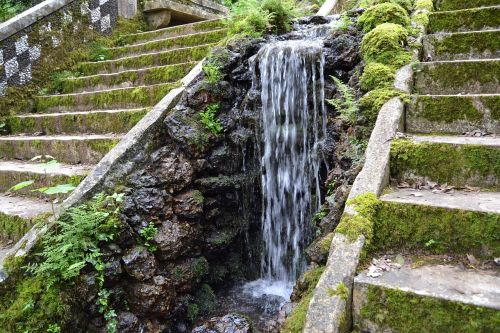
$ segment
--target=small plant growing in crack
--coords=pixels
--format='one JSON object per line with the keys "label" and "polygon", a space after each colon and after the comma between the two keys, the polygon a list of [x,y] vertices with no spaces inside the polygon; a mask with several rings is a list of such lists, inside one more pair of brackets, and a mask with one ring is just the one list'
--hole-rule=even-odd
{"label": "small plant growing in crack", "polygon": [[150,222],[148,226],[140,230],[140,235],[141,235],[143,239],[144,245],[150,252],[154,252],[157,250],[157,246],[153,243],[154,238],[156,235],[158,231],[157,227],[155,226],[153,222]]}
{"label": "small plant growing in crack", "polygon": [[217,118],[216,115],[220,108],[220,104],[216,103],[214,104],[209,104],[203,112],[200,112],[201,122],[204,126],[209,131],[216,136],[222,133],[223,129],[223,128],[220,122]]}

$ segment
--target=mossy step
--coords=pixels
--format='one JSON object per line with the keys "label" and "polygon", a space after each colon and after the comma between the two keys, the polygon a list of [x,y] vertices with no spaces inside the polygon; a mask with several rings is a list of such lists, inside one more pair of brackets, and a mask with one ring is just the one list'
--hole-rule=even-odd
{"label": "mossy step", "polygon": [[118,59],[127,56],[144,54],[147,53],[171,50],[178,48],[216,43],[226,37],[227,33],[227,29],[219,29],[213,31],[197,33],[176,37],[172,37],[160,40],[142,43],[129,46],[116,47],[107,49],[106,51],[112,59]]}
{"label": "mossy step", "polygon": [[500,134],[500,95],[471,95],[467,96],[459,95],[442,95],[438,96],[413,96],[406,110],[405,122],[406,130],[411,133],[423,133],[462,134],[474,130],[479,129],[489,133]]}
{"label": "mossy step", "polygon": [[472,31],[494,29],[500,29],[500,6],[489,7],[467,9],[452,11],[433,12],[429,14],[429,18],[428,33],[445,32]]}
{"label": "mossy step", "polygon": [[[38,188],[55,186],[61,184],[69,184],[76,186],[82,181],[89,172],[91,168],[88,166],[60,164],[56,166],[45,166],[38,164],[16,161],[0,161],[0,192],[5,192],[15,185],[24,181],[31,180],[35,182],[33,185],[15,192],[17,194],[39,197],[43,194],[31,191]],[[67,197],[63,195],[62,198]]]}
{"label": "mossy step", "polygon": [[500,5],[500,0],[436,0],[436,9],[442,11],[448,11],[466,9],[471,8],[482,7],[486,7],[491,6]]}
{"label": "mossy step", "polygon": [[9,118],[5,121],[8,130],[10,134],[29,134],[42,133],[46,135],[63,134],[95,134],[118,133],[126,133],[141,120],[144,115],[150,110],[146,108],[140,109],[108,110],[61,113],[34,114],[17,116]]}
{"label": "mossy step", "polygon": [[457,60],[455,61],[444,61],[421,63],[417,65],[415,71],[414,92],[420,94],[431,94],[435,95],[446,94],[500,94],[500,60]]}
{"label": "mossy step", "polygon": [[0,137],[0,158],[8,160],[20,160],[27,161],[38,155],[42,154],[51,155],[61,163],[72,164],[80,164],[93,165],[100,161],[100,159],[120,141],[121,135],[76,135],[70,136],[68,135],[62,136],[8,136]]}
{"label": "mossy step", "polygon": [[500,277],[495,272],[487,271],[465,270],[458,267],[438,265],[415,268],[403,268],[382,273],[380,277],[376,278],[368,277],[366,271],[361,272],[354,280],[353,299],[353,310],[354,328],[364,332],[403,332],[412,333],[425,332],[429,333],[460,332],[498,332],[500,320],[500,295],[499,291]]}
{"label": "mossy step", "polygon": [[206,57],[215,44],[208,44],[192,47],[181,48],[173,50],[146,54],[136,56],[126,57],[115,60],[109,60],[98,62],[90,62],[80,63],[77,67],[78,71],[85,75],[91,75],[107,73],[116,73],[122,71],[137,69],[142,69],[157,66],[173,65],[188,62],[199,61]]}
{"label": "mossy step", "polygon": [[373,226],[374,234],[369,248],[373,252],[399,250],[424,251],[436,254],[451,253],[473,253],[479,257],[490,258],[500,255],[500,193],[492,192],[466,192],[457,190],[452,193],[435,193],[431,190],[396,189],[396,191],[383,195],[380,203],[373,218]]}
{"label": "mossy step", "polygon": [[146,32],[124,35],[120,36],[116,44],[117,46],[132,45],[148,41],[152,41],[172,37],[177,37],[200,32],[206,32],[222,28],[225,26],[223,21],[219,19],[214,20],[210,20],[188,24],[180,25]]}
{"label": "mossy step", "polygon": [[153,67],[142,69],[125,71],[109,74],[101,74],[65,79],[61,83],[63,93],[89,92],[99,90],[108,89],[125,88],[133,86],[140,86],[164,83],[171,82],[175,82],[183,78],[198,62],[188,62],[172,65]]}
{"label": "mossy step", "polygon": [[492,189],[500,189],[500,138],[488,137],[432,136],[414,136],[409,138],[392,140],[390,158],[390,176],[397,181],[432,181],[464,189],[467,186],[480,187]]}
{"label": "mossy step", "polygon": [[424,54],[423,59],[438,60],[482,59],[496,59],[500,58],[500,30],[490,30],[488,31],[479,31],[448,33],[441,33],[428,35],[424,37],[423,44],[423,50]]}
{"label": "mossy step", "polygon": [[38,220],[52,213],[52,204],[41,199],[40,199],[0,194],[0,243],[3,241],[9,241],[14,242],[21,238]]}
{"label": "mossy step", "polygon": [[56,112],[63,111],[69,107],[76,111],[85,111],[99,109],[112,109],[135,108],[154,106],[157,103],[170,91],[175,88],[180,86],[179,82],[175,83],[171,83],[125,88],[71,94],[40,96],[35,97],[35,106],[36,112],[44,113],[47,112]]}

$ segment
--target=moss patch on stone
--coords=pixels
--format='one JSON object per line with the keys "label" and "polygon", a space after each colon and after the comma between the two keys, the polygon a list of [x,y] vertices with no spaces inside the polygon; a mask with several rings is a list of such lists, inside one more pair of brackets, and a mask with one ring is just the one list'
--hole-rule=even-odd
{"label": "moss patch on stone", "polygon": [[392,86],[395,78],[395,74],[393,69],[385,65],[377,63],[368,63],[365,67],[362,75],[360,79],[361,89],[367,91],[383,88],[387,88]]}
{"label": "moss patch on stone", "polygon": [[500,253],[500,214],[496,214],[419,205],[381,201],[378,206],[377,212],[373,216],[373,225],[374,233],[372,241],[369,247],[370,251],[411,250],[424,250],[433,254],[456,253],[464,254],[473,253],[479,257],[497,257]]}
{"label": "moss patch on stone", "polygon": [[357,214],[355,215],[344,214],[339,224],[335,230],[336,233],[344,234],[351,242],[356,241],[360,236],[364,236],[366,245],[370,244],[373,233],[373,217],[377,210],[380,202],[374,193],[365,193],[367,194],[360,195],[353,199],[348,201],[346,205],[353,205]]}
{"label": "moss patch on stone", "polygon": [[473,122],[477,122],[482,120],[484,115],[481,111],[476,108],[472,99],[468,97],[452,96],[440,96],[436,97],[432,96],[418,96],[416,99],[415,111],[416,109],[416,116],[421,117],[434,122],[451,123],[458,120],[467,120]]}
{"label": "moss patch on stone", "polygon": [[358,24],[364,32],[368,32],[372,30],[377,26],[384,23],[392,23],[400,25],[404,27],[408,27],[410,23],[410,19],[405,9],[399,5],[393,3],[387,2],[370,7],[360,16],[358,20]]}
{"label": "moss patch on stone", "polygon": [[429,178],[429,180],[461,188],[467,185],[479,186],[494,189],[499,187],[498,182],[500,178],[500,149],[493,147],[477,145],[461,145],[438,143],[431,143],[425,142],[417,143],[410,140],[401,139],[392,141],[390,161],[391,169],[391,176],[399,180],[404,179],[412,175]]}
{"label": "moss patch on stone", "polygon": [[414,6],[416,11],[417,10],[426,10],[430,12],[433,11],[434,7],[433,1],[431,0],[416,0]]}
{"label": "moss patch on stone", "polygon": [[438,9],[442,11],[447,11],[464,9],[476,7],[491,6],[499,5],[497,0],[469,0],[465,1],[453,0],[440,0],[439,3]]}
{"label": "moss patch on stone", "polygon": [[337,296],[341,298],[342,300],[347,301],[347,300],[349,293],[347,288],[344,283],[340,283],[335,287],[337,288],[329,288],[328,291],[328,295],[331,297]]}
{"label": "moss patch on stone", "polygon": [[302,298],[294,308],[290,314],[286,319],[285,323],[281,329],[281,333],[302,333],[305,323],[305,321],[310,302],[312,298],[314,289],[316,286],[321,276],[324,271],[325,267],[317,267],[317,268],[310,270],[305,273],[303,278],[307,283],[308,287]]}
{"label": "moss patch on stone", "polygon": [[429,36],[429,41],[432,45],[434,55],[443,57],[450,58],[454,55],[460,54],[467,55],[476,53],[479,54],[487,53],[492,54],[500,49],[500,40],[496,31],[484,31],[480,32],[474,32],[448,35],[438,36]]}
{"label": "moss patch on stone", "polygon": [[428,297],[421,296],[395,289],[387,289],[375,286],[368,286],[367,295],[367,301],[361,309],[361,316],[377,324],[379,327],[399,332],[415,333],[426,332],[431,333],[454,332],[470,333],[481,332],[493,332],[497,330],[500,319],[500,311],[493,309],[485,308]]}
{"label": "moss patch on stone", "polygon": [[395,69],[399,68],[411,61],[411,54],[404,49],[408,35],[408,33],[406,29],[400,25],[389,23],[385,23],[378,26],[364,36],[361,45],[361,49],[364,59],[367,63],[374,62],[384,64],[392,67]]}
{"label": "moss patch on stone", "polygon": [[500,26],[500,8],[496,7],[492,7],[488,8],[478,8],[447,12],[434,12],[429,15],[428,33],[434,33],[442,31],[447,31],[451,32],[455,31],[474,30],[480,30],[486,27],[496,28]]}
{"label": "moss patch on stone", "polygon": [[383,105],[393,97],[402,97],[406,102],[407,98],[407,94],[395,89],[389,88],[379,88],[371,91],[367,94],[362,97],[359,101],[359,105],[361,113],[364,117],[366,121],[370,126],[374,126],[379,112]]}
{"label": "moss patch on stone", "polygon": [[41,220],[36,218],[29,219],[25,219],[17,216],[7,215],[0,212],[0,242],[12,241],[16,241],[20,239],[25,233],[29,231],[31,227]]}

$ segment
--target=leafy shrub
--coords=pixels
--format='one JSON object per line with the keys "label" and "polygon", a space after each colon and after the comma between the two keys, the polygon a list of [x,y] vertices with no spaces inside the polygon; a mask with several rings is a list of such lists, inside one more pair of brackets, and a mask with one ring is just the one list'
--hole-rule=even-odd
{"label": "leafy shrub", "polygon": [[366,65],[366,66],[360,79],[361,88],[363,91],[367,91],[392,86],[395,79],[395,75],[394,70],[387,66],[382,64],[376,63],[370,63]]}
{"label": "leafy shrub", "polygon": [[144,245],[150,252],[154,252],[157,250],[157,246],[153,243],[154,238],[157,234],[158,230],[154,223],[150,222],[148,226],[140,230],[140,235],[141,235],[143,239]]}
{"label": "leafy shrub", "polygon": [[335,84],[341,95],[341,97],[332,99],[327,101],[330,105],[334,106],[337,111],[341,113],[340,118],[352,125],[356,124],[357,118],[358,106],[355,97],[353,89],[339,79],[335,77],[331,76],[335,83]]}
{"label": "leafy shrub", "polygon": [[364,32],[369,32],[377,26],[383,23],[391,23],[398,24],[402,26],[406,27],[410,25],[410,19],[407,12],[399,5],[391,3],[381,3],[383,4],[376,5],[369,8],[358,18],[358,23],[362,28]]}
{"label": "leafy shrub", "polygon": [[375,28],[364,36],[361,45],[361,49],[365,62],[375,62],[384,64],[396,68],[403,66],[411,61],[411,54],[404,49],[408,35],[408,33],[406,29],[400,25],[389,23],[383,23]]}
{"label": "leafy shrub", "polygon": [[261,37],[265,32],[282,33],[289,31],[291,27],[291,22],[295,17],[299,17],[302,13],[298,4],[295,0],[242,0],[234,4],[231,8],[231,12],[226,22],[228,29],[228,39],[237,39],[245,37]]}
{"label": "leafy shrub", "polygon": [[27,9],[27,7],[23,4],[18,2],[12,1],[1,1],[0,4],[0,22],[2,22],[6,21]]}
{"label": "leafy shrub", "polygon": [[217,118],[216,115],[220,108],[220,106],[217,102],[216,104],[211,104],[206,107],[205,111],[201,112],[200,111],[201,122],[207,130],[208,130],[213,134],[217,136],[224,131],[220,122]]}

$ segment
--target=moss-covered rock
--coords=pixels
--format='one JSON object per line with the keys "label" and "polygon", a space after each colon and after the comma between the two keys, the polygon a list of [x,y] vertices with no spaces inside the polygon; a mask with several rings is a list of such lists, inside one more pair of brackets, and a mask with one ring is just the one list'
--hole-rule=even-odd
{"label": "moss-covered rock", "polygon": [[384,288],[376,286],[368,286],[367,299],[360,312],[361,317],[371,321],[381,328],[397,332],[417,333],[424,332],[434,333],[451,332],[473,333],[480,332],[493,332],[497,330],[500,319],[500,311],[488,308],[480,308],[475,306],[429,297],[421,296],[401,290]]}
{"label": "moss-covered rock", "polygon": [[431,0],[416,0],[415,3],[415,10],[426,10],[430,12],[433,11],[434,7],[433,1]]}
{"label": "moss-covered rock", "polygon": [[393,69],[385,65],[377,63],[370,63],[365,66],[362,75],[360,79],[361,89],[367,91],[378,89],[391,87],[394,84],[395,74]]}
{"label": "moss-covered rock", "polygon": [[441,12],[434,12],[429,15],[428,33],[433,33],[445,31],[449,32],[462,31],[476,31],[487,27],[492,28],[498,28],[500,25],[500,7],[490,7],[486,8],[482,8],[466,9],[457,11]]}
{"label": "moss-covered rock", "polygon": [[497,147],[465,144],[464,145],[443,143],[419,142],[403,139],[392,141],[390,158],[391,168],[391,176],[398,180],[409,179],[416,177],[424,177],[433,181],[461,188],[467,186],[478,186],[495,189],[500,186],[500,151]]}
{"label": "moss-covered rock", "polygon": [[362,41],[361,49],[364,59],[367,63],[372,62],[380,63],[394,67],[396,69],[403,66],[411,61],[411,54],[404,49],[408,35],[408,33],[406,29],[400,25],[389,23],[385,23],[380,25],[365,35]]}
{"label": "moss-covered rock", "polygon": [[383,23],[391,23],[398,24],[404,27],[408,27],[410,23],[410,19],[405,9],[402,7],[396,4],[388,2],[376,5],[369,8],[359,17],[358,22],[364,32],[369,32],[377,26]]}
{"label": "moss-covered rock", "polygon": [[393,97],[403,97],[406,101],[406,94],[398,90],[390,88],[379,88],[371,91],[362,97],[359,102],[360,109],[361,113],[365,120],[368,126],[374,126],[379,112],[383,105]]}
{"label": "moss-covered rock", "polygon": [[411,0],[370,0],[369,3],[371,6],[380,4],[385,3],[391,3],[396,4],[402,7],[408,12],[410,12],[413,8],[413,1]]}
{"label": "moss-covered rock", "polygon": [[438,3],[437,8],[441,11],[447,11],[464,9],[478,7],[489,6],[493,6],[498,5],[498,0],[469,0],[465,1],[449,0],[440,0],[436,2]]}

